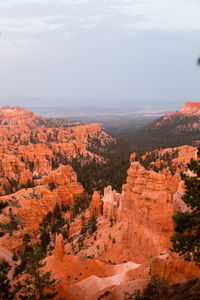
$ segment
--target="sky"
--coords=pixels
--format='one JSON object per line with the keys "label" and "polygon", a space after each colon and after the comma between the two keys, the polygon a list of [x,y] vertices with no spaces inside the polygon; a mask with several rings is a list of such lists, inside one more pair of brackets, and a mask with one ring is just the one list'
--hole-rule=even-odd
{"label": "sky", "polygon": [[200,97],[200,68],[195,64],[200,52],[200,0],[195,0],[0,0],[0,99],[26,99],[26,101],[43,101],[47,98],[49,103],[73,103],[77,101],[84,104],[102,102],[136,103],[167,102],[192,100],[199,101]]}

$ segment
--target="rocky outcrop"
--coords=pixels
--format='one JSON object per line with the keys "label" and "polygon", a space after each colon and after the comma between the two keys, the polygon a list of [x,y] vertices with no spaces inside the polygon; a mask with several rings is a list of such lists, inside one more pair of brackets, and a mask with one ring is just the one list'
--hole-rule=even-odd
{"label": "rocky outcrop", "polygon": [[103,201],[101,200],[100,193],[96,191],[93,194],[91,203],[89,208],[90,212],[90,216],[94,215],[93,214],[98,217],[102,215],[103,205]]}
{"label": "rocky outcrop", "polygon": [[46,176],[43,176],[41,179],[35,180],[35,184],[38,185],[42,185],[52,183],[54,184],[55,188],[59,186],[65,186],[69,184],[74,182],[77,183],[77,176],[73,169],[70,165],[64,166],[65,165],[60,165],[58,168],[51,172]]}
{"label": "rocky outcrop", "polygon": [[180,180],[179,174],[172,176],[170,172],[165,174],[157,173],[145,170],[138,162],[132,162],[128,172],[127,182],[124,186],[124,201],[123,216],[122,220],[123,224],[123,242],[127,245],[137,254],[142,253],[145,260],[151,256],[156,256],[168,250],[170,246],[170,237],[174,231],[174,224],[172,218],[173,213],[174,215],[173,196],[177,191]]}
{"label": "rocky outcrop", "polygon": [[10,126],[17,125],[24,125],[33,126],[35,122],[40,121],[44,121],[44,119],[40,117],[37,117],[31,112],[26,109],[18,107],[7,106],[5,107],[0,108],[0,124],[3,125],[12,125]]}
{"label": "rocky outcrop", "polygon": [[62,234],[60,233],[61,234],[56,234],[56,239],[55,244],[54,255],[57,259],[61,260],[64,256],[64,243]]}
{"label": "rocky outcrop", "polygon": [[[19,216],[21,221],[21,225],[27,230],[35,233],[39,231],[39,225],[42,221],[44,216],[51,210],[52,212],[57,202],[60,206],[63,205],[73,205],[75,200],[79,196],[81,196],[84,190],[81,184],[77,182],[77,177],[71,166],[60,166],[59,168],[52,172],[52,174],[48,176],[43,179],[37,181],[35,187],[26,189],[22,189],[11,196],[2,196],[1,201],[9,203],[9,207],[5,208],[5,212],[9,213],[9,208],[12,208],[13,213]],[[0,243],[5,243],[4,238],[2,238]],[[54,183],[52,179],[56,181]]]}
{"label": "rocky outcrop", "polygon": [[176,115],[194,116],[200,116],[200,102],[187,101],[185,104],[184,108],[183,108],[176,112],[167,114],[165,115],[164,119],[167,119],[172,117]]}
{"label": "rocky outcrop", "polygon": [[[182,171],[186,171],[187,167],[186,167],[188,162],[189,163],[191,159],[196,159],[197,157],[197,148],[192,146],[186,145],[185,145],[177,147],[160,149],[159,150],[155,150],[151,152],[146,152],[146,154],[140,157],[140,163],[147,169],[157,170],[157,171],[165,169],[172,171],[173,173],[177,171],[179,172]],[[130,158],[130,161],[134,161],[134,154],[132,154]]]}
{"label": "rocky outcrop", "polygon": [[111,218],[115,221],[120,221],[122,216],[123,204],[123,194],[118,194],[114,189],[113,191],[111,186],[109,186],[104,189],[104,195],[102,199],[103,203],[103,214],[104,218]]}
{"label": "rocky outcrop", "polygon": [[151,269],[152,275],[159,275],[160,278],[165,278],[168,282],[170,285],[180,283],[191,279],[200,276],[200,270],[195,263],[191,262],[186,262],[185,260],[181,259],[176,255],[167,254],[162,256],[156,257],[153,258],[151,264]]}

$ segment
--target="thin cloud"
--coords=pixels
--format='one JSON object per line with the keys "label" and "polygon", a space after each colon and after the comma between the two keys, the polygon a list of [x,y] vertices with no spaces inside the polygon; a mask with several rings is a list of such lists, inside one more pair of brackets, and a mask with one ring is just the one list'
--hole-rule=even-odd
{"label": "thin cloud", "polygon": [[9,32],[30,33],[34,34],[36,33],[48,31],[57,30],[64,27],[65,25],[64,23],[56,22],[55,23],[55,19],[58,19],[58,16],[53,16],[55,17],[49,16],[45,16],[47,17],[29,18],[24,18],[23,20],[19,19],[0,18],[0,27],[2,31]]}

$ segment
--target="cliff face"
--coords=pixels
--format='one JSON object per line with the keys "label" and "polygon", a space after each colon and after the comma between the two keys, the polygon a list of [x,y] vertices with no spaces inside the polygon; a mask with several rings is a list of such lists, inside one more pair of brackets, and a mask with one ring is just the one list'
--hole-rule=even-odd
{"label": "cliff face", "polygon": [[152,255],[153,256],[159,255],[159,254],[168,250],[170,246],[170,236],[173,234],[174,226],[172,219],[172,215],[174,214],[173,197],[177,190],[180,180],[180,178],[178,174],[172,177],[171,173],[161,174],[146,170],[137,162],[132,162],[128,172],[127,182],[124,186],[124,194],[123,225],[123,237],[124,243],[129,245],[129,247],[137,254],[143,253],[144,258],[148,258]]}
{"label": "cliff face", "polygon": [[[188,208],[181,198],[184,193],[184,183],[180,177],[180,168],[173,177],[170,171],[165,169],[161,172],[157,173],[151,170],[147,170],[142,167],[139,162],[134,162],[134,156],[131,156],[132,161],[128,173],[127,182],[124,186],[124,197],[122,223],[123,227],[123,246],[130,248],[135,257],[134,260],[136,263],[138,258],[141,263],[150,260],[152,275],[156,274],[167,279],[170,284],[179,283],[190,279],[200,275],[200,269],[193,263],[187,262],[179,258],[177,254],[170,252],[171,245],[170,238],[174,233],[174,223],[172,217],[177,211],[186,211]],[[185,165],[192,158],[196,158],[196,150],[191,147],[183,146],[179,148],[180,155],[174,160]],[[150,257],[154,257],[152,261]]]}

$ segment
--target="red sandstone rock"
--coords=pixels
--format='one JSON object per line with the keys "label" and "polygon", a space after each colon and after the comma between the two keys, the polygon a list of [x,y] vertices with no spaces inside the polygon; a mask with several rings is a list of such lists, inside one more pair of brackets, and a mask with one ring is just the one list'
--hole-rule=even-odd
{"label": "red sandstone rock", "polygon": [[200,116],[200,102],[187,101],[184,108],[176,112],[173,112],[165,115],[164,119],[171,119],[172,116],[177,115],[194,116]]}
{"label": "red sandstone rock", "polygon": [[191,158],[196,159],[197,157],[197,149],[198,148],[187,145],[183,145],[183,146],[162,149],[147,153],[146,154],[142,156],[142,160],[145,160],[147,156],[153,154],[154,152],[157,156],[158,154],[158,159],[155,161],[150,162],[149,166],[152,170],[155,167],[160,168],[161,166],[165,168],[163,171],[165,174],[169,173],[168,161],[167,160],[165,161],[161,158],[167,153],[170,155],[174,153],[174,152],[178,150],[177,157],[173,158],[172,159],[171,168],[175,168],[178,172],[185,171],[187,163],[189,163],[191,159]]}
{"label": "red sandstone rock", "polygon": [[[38,232],[39,228],[39,224],[41,223],[43,218],[49,211],[53,211],[53,210],[57,202],[61,207],[61,204],[68,205],[73,205],[76,198],[82,194],[84,190],[81,184],[77,183],[76,179],[77,179],[76,175],[71,166],[60,166],[59,168],[53,171],[50,177],[45,177],[44,180],[37,180],[37,187],[26,189],[22,189],[12,195],[13,201],[10,201],[10,196],[2,196],[1,199],[3,201],[8,201],[9,205],[4,211],[8,211],[11,206],[14,212],[21,217],[23,221],[22,223],[24,227],[30,231]],[[51,191],[49,185],[52,181],[54,177],[56,184],[59,184],[59,186]],[[56,173],[59,176],[56,180]],[[0,238],[0,245],[2,241]],[[12,203],[14,202],[14,206]]]}
{"label": "red sandstone rock", "polygon": [[132,153],[130,156],[130,162],[131,162],[135,161],[136,155],[136,153]]}
{"label": "red sandstone rock", "polygon": [[123,221],[123,234],[124,243],[129,245],[129,246],[136,254],[143,253],[144,259],[148,259],[150,255],[155,256],[160,254],[160,253],[168,250],[170,246],[170,237],[173,233],[174,227],[172,216],[174,214],[173,197],[177,190],[180,181],[180,177],[171,177],[150,171],[145,170],[138,162],[133,162],[128,172],[127,183],[124,187],[124,205],[122,223]]}
{"label": "red sandstone rock", "polygon": [[64,243],[62,234],[61,233],[57,235],[56,233],[56,240],[55,245],[54,256],[58,259],[62,259],[64,256]]}
{"label": "red sandstone rock", "polygon": [[37,117],[31,112],[26,109],[25,109],[18,107],[6,106],[8,107],[2,107],[0,110],[0,121],[2,125],[33,125],[36,120],[44,120],[43,118],[39,117]]}
{"label": "red sandstone rock", "polygon": [[102,214],[103,204],[103,202],[100,197],[100,193],[96,191],[95,191],[92,197],[92,201],[89,208],[90,210],[90,215],[92,216],[94,214],[98,217]]}
{"label": "red sandstone rock", "polygon": [[200,115],[200,102],[187,101],[185,104],[185,107],[178,112],[185,114]]}
{"label": "red sandstone rock", "polygon": [[165,255],[153,258],[152,261],[151,265],[151,269],[152,275],[154,275],[158,274],[161,278],[165,278],[168,282],[170,284],[174,284],[183,282],[199,276],[200,276],[200,269],[192,262],[187,262],[184,260],[179,258],[178,255],[174,255],[168,254],[170,255]]}
{"label": "red sandstone rock", "polygon": [[120,221],[122,216],[122,208],[123,194],[121,195],[114,190],[115,191],[113,191],[111,186],[109,186],[104,189],[104,195],[102,199],[103,201],[103,214],[104,218],[111,218],[115,221]]}
{"label": "red sandstone rock", "polygon": [[65,214],[65,218],[64,216],[65,221],[69,221],[70,222],[73,216],[73,212],[69,211],[68,210]]}

